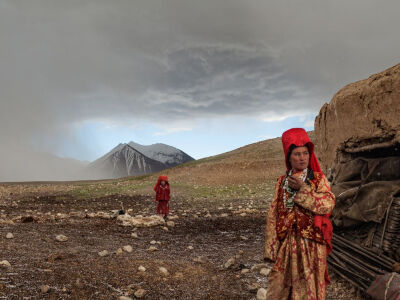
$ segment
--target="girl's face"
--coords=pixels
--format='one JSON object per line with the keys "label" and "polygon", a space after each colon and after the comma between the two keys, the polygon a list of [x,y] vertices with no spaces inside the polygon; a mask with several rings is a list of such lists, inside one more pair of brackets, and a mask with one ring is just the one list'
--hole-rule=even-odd
{"label": "girl's face", "polygon": [[289,161],[292,167],[295,171],[301,171],[308,167],[309,161],[309,152],[307,147],[296,147],[298,148],[293,149],[289,158]]}
{"label": "girl's face", "polygon": [[159,183],[163,186],[165,186],[166,182],[163,180]]}

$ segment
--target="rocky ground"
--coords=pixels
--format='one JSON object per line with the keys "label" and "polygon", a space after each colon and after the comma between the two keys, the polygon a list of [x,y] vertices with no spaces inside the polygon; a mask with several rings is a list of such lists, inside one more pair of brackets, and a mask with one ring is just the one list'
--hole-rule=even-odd
{"label": "rocky ground", "polygon": [[[85,299],[124,299],[123,297],[151,299],[256,299],[258,289],[268,287],[267,276],[272,265],[263,264],[262,255],[266,211],[272,195],[273,186],[253,187],[237,186],[234,193],[231,187],[207,190],[204,186],[195,188],[191,194],[184,193],[185,188],[177,186],[171,202],[171,217],[168,222],[150,216],[155,212],[155,204],[150,193],[150,182],[115,181],[110,183],[97,183],[78,185],[70,183],[62,184],[1,185],[0,190],[0,299]],[[334,276],[327,292],[330,299],[363,299],[351,285]],[[226,189],[236,197],[224,197]],[[121,207],[129,216],[119,216]]]}

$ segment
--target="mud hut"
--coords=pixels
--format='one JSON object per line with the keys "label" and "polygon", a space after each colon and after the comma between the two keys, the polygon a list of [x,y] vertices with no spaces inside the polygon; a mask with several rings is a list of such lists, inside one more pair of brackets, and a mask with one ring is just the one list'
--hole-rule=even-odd
{"label": "mud hut", "polygon": [[[347,259],[353,259],[355,269],[344,275],[350,280],[355,280],[358,287],[366,289],[378,271],[371,270],[376,267],[385,273],[396,260],[400,262],[400,64],[379,73],[371,76],[367,79],[349,84],[336,93],[331,101],[323,106],[315,121],[316,148],[324,171],[329,175],[337,201],[332,217],[335,228],[337,250],[330,259],[335,270],[340,268],[340,263]],[[358,254],[350,251],[357,248],[372,259],[363,268],[371,272],[370,280],[357,281],[357,276],[368,276],[360,271],[361,260],[354,263],[354,259]],[[344,253],[346,244],[352,246],[348,248],[349,253]],[[383,266],[373,259],[382,260]],[[348,271],[344,267],[342,273]],[[344,266],[350,266],[350,261]]]}

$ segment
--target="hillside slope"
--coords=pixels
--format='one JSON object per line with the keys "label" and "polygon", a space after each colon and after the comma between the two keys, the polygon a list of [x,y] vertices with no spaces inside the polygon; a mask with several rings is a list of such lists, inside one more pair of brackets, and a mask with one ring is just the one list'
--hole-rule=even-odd
{"label": "hillside slope", "polygon": [[[186,163],[161,172],[168,175],[171,180],[177,182],[183,182],[191,184],[201,184],[222,185],[255,183],[262,183],[268,180],[274,180],[285,172],[285,167],[282,146],[280,137],[254,143],[222,154]],[[312,131],[308,133],[310,137],[315,143],[314,132]],[[160,174],[155,174],[154,177],[158,176]]]}

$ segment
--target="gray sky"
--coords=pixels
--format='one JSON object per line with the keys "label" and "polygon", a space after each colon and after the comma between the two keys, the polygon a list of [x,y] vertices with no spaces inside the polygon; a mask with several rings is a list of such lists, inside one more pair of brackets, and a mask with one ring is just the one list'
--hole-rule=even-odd
{"label": "gray sky", "polygon": [[[193,129],[195,120],[213,120],[221,118],[253,118],[257,120],[271,122],[290,116],[315,115],[323,103],[329,101],[335,92],[346,84],[366,77],[400,62],[399,16],[400,1],[341,0],[329,1],[180,0],[139,1],[63,0],[0,0],[0,133],[3,145],[1,162],[3,167],[12,155],[30,155],[32,150],[69,154],[61,151],[66,141],[76,149],[75,158],[93,149],[80,143],[77,133],[81,125],[99,122],[113,126],[134,128],[146,124],[167,128],[170,132]],[[15,171],[20,172],[14,163]]]}

